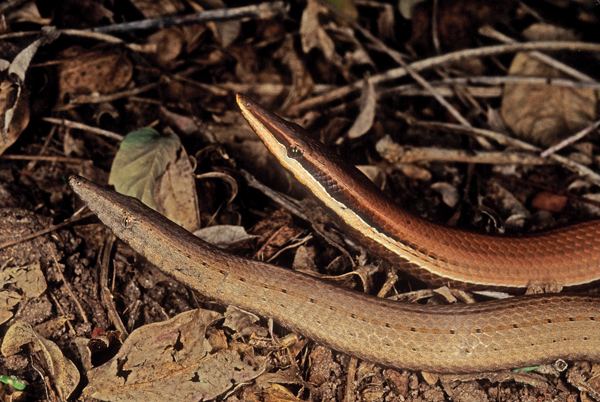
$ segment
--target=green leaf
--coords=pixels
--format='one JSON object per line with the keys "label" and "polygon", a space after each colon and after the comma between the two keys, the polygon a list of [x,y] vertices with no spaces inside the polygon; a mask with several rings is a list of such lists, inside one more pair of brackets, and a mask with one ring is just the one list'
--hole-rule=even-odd
{"label": "green leaf", "polygon": [[27,384],[23,381],[11,376],[1,375],[0,376],[0,382],[11,385],[16,389],[21,390],[25,389],[26,385]]}
{"label": "green leaf", "polygon": [[118,192],[138,198],[145,204],[152,208],[157,210],[157,205],[152,195],[156,181],[166,170],[167,166],[176,159],[181,143],[178,137],[172,133],[161,135],[152,128],[143,128],[126,135],[113,162],[109,179],[109,184],[113,184]]}

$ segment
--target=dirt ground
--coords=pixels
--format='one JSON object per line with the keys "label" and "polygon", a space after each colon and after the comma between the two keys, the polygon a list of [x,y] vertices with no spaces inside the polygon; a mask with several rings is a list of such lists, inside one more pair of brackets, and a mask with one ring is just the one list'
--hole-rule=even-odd
{"label": "dirt ground", "polygon": [[[159,271],[104,227],[75,195],[66,181],[74,173],[138,198],[202,238],[242,256],[305,272],[370,295],[426,304],[483,302],[506,294],[475,294],[451,288],[434,289],[363,249],[273,157],[243,119],[234,97],[241,92],[287,119],[305,127],[314,138],[360,169],[397,203],[418,217],[467,230],[508,236],[553,229],[599,218],[600,154],[598,147],[599,7],[595,1],[488,2],[484,1],[343,1],[327,3],[314,0],[255,4],[233,1],[112,1],[72,0],[41,2],[22,0],[0,4],[0,280],[0,398],[4,401],[72,400],[148,401],[214,400],[247,401],[598,401],[595,363],[562,361],[530,371],[443,375],[386,368],[329,350],[266,319],[217,303]],[[561,283],[541,283],[527,292],[560,292]],[[574,291],[595,295],[599,289],[592,284]]]}

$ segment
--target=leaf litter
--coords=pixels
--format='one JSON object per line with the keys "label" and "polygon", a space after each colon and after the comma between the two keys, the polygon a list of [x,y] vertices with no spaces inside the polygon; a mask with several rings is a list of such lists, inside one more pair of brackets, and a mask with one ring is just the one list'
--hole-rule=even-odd
{"label": "leaf litter", "polygon": [[[105,184],[108,170],[118,187],[127,189],[191,231],[210,224],[202,231],[222,246],[233,245],[243,255],[273,256],[278,264],[315,268],[328,277],[352,271],[352,250],[326,220],[298,224],[299,212],[281,221],[277,205],[295,205],[288,199],[271,195],[273,203],[239,179],[241,166],[273,187],[296,196],[303,191],[266,154],[235,108],[231,94],[242,91],[305,127],[350,162],[366,166],[402,204],[431,219],[478,230],[491,227],[553,227],[598,211],[574,196],[598,201],[589,179],[568,197],[528,183],[547,183],[563,189],[583,179],[553,162],[540,167],[516,163],[504,168],[449,162],[451,149],[474,155],[488,148],[526,160],[512,149],[516,141],[492,140],[483,145],[464,133],[421,124],[436,120],[453,124],[456,115],[471,125],[517,135],[534,142],[579,129],[595,119],[597,86],[583,77],[532,60],[532,54],[499,53],[493,57],[473,57],[474,48],[502,40],[478,28],[487,24],[531,42],[523,16],[537,20],[552,13],[541,4],[492,3],[481,1],[429,2],[409,6],[404,21],[389,3],[340,1],[337,7],[348,12],[343,16],[328,4],[311,1],[283,9],[277,2],[264,3],[245,19],[174,26],[160,25],[160,18],[209,9],[227,13],[234,10],[228,2],[132,2],[130,9],[73,0],[45,8],[31,4],[6,12],[9,30],[31,29],[32,24],[52,24],[67,28],[50,46],[27,47],[38,39],[7,39],[16,51],[4,51],[0,103],[10,143],[2,149],[3,157],[34,158],[35,162],[9,159],[0,162],[0,205],[30,202],[30,209],[60,221],[74,206],[64,178],[79,171]],[[206,324],[200,338],[189,332],[196,327],[184,316],[209,303],[161,274],[144,280],[144,263],[118,241],[113,251],[101,228],[88,220],[76,228],[86,246],[74,239],[61,264],[92,324],[77,322],[78,312],[43,259],[39,269],[24,258],[44,252],[38,245],[3,261],[0,273],[21,278],[0,285],[0,309],[9,321],[0,329],[6,341],[7,329],[28,323],[38,330],[18,330],[37,349],[48,337],[69,357],[77,347],[89,382],[85,393],[112,400],[223,398],[233,400],[299,399],[426,400],[467,397],[492,400],[508,395],[513,399],[546,398],[565,399],[578,392],[560,377],[549,377],[560,385],[553,389],[506,374],[501,380],[481,381],[488,376],[473,376],[463,388],[437,381],[423,383],[424,374],[388,370],[363,362],[356,366],[345,356],[314,346],[306,340],[277,344],[278,327],[266,331],[242,312],[229,312],[226,328]],[[56,375],[56,367],[69,366],[60,355],[44,359],[51,363],[34,367],[28,349],[0,361],[0,370],[28,379],[28,398],[46,399],[46,390],[67,396],[74,381]],[[106,288],[130,337],[122,345],[103,304],[98,302],[95,261],[101,252],[114,272]],[[569,39],[573,51],[598,41],[597,16],[583,4],[572,4],[566,25],[582,30]],[[373,144],[389,135],[379,146],[387,150],[395,144],[433,151],[442,158],[395,164],[380,161]],[[412,83],[393,61],[399,55],[448,99],[454,114],[436,104],[428,89],[404,91],[399,88]],[[597,168],[596,132],[591,129],[589,135],[566,151],[580,173]],[[100,138],[94,133],[127,133],[151,126],[155,131],[133,143],[136,150],[117,151],[119,135]],[[269,357],[277,369],[253,383],[237,386],[261,373],[266,358],[253,356],[255,350]],[[234,182],[238,196],[231,200],[229,185],[217,180],[195,180],[193,175],[219,174]],[[507,84],[477,84],[476,78],[502,77],[508,70],[514,80]],[[294,240],[309,227],[319,234],[298,248]],[[519,77],[545,78],[541,89],[519,83]],[[118,37],[79,28],[120,28]],[[404,278],[395,285],[399,293],[417,285]],[[77,337],[63,329],[65,320],[71,320]],[[587,64],[557,55],[578,69]],[[16,272],[31,269],[32,281],[24,279]],[[230,330],[246,343],[228,342]],[[121,20],[147,26],[129,30]],[[555,78],[570,84],[556,91]],[[10,65],[16,70],[13,80],[7,78]],[[56,117],[51,126],[41,121],[49,116]],[[595,370],[583,367],[583,380]],[[255,12],[280,7],[274,14]],[[339,248],[351,255],[350,259],[340,256]],[[23,11],[36,18],[19,18]],[[548,40],[560,39],[556,30]],[[438,29],[430,25],[435,14]],[[464,78],[461,84],[446,79]],[[595,70],[585,72],[597,80]],[[37,313],[35,305],[48,309]]]}

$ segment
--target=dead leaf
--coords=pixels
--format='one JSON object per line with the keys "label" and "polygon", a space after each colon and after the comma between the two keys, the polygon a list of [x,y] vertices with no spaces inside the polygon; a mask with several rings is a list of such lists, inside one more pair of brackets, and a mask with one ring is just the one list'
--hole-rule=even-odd
{"label": "dead leaf", "polygon": [[201,229],[194,232],[197,237],[220,248],[227,248],[238,243],[259,237],[259,236],[248,234],[243,226],[227,225],[218,225]]}
{"label": "dead leaf", "polygon": [[242,356],[229,348],[212,354],[212,348],[206,337],[206,328],[221,317],[219,313],[203,310],[193,310],[179,315],[167,321],[144,326],[131,333],[116,356],[105,364],[88,372],[89,384],[83,391],[84,396],[105,400],[125,402],[152,401],[170,402],[207,400],[215,398],[241,382],[249,381],[263,372],[266,359],[262,358],[260,367],[252,367],[242,361]]}
{"label": "dead leaf", "polygon": [[348,137],[352,139],[360,137],[369,131],[373,124],[376,106],[376,96],[373,84],[370,80],[365,80],[365,86],[364,84],[360,100],[360,111],[352,126],[348,132]]}
{"label": "dead leaf", "polygon": [[47,287],[44,275],[40,267],[40,263],[37,262],[30,265],[21,267],[9,267],[0,272],[0,283],[5,285],[11,283],[18,289],[20,289],[25,297],[30,298],[37,297],[44,293]]}
{"label": "dead leaf", "polygon": [[[321,50],[327,60],[331,60],[335,58],[340,59],[339,58],[335,51],[335,46],[332,40],[321,26],[319,22],[319,14],[327,12],[327,9],[314,0],[308,0],[306,7],[301,18],[299,34],[300,34],[303,52],[307,54],[313,49],[317,48]],[[333,64],[341,64],[339,60],[336,60],[339,62]]]}
{"label": "dead leaf", "polygon": [[22,90],[21,86],[13,83],[5,79],[0,85],[0,130],[2,135],[0,137],[0,154],[2,154],[16,141],[27,126],[29,122],[30,114],[28,94],[28,90]]}
{"label": "dead leaf", "polygon": [[82,139],[78,139],[74,138],[71,134],[71,130],[67,129],[64,136],[63,143],[63,151],[66,156],[71,156],[75,155],[79,156],[84,155],[85,147],[84,141]]}
{"label": "dead leaf", "polygon": [[38,353],[43,362],[48,375],[51,377],[61,400],[66,400],[76,388],[79,383],[80,375],[75,365],[68,359],[63,354],[56,344],[38,335],[33,329],[30,324],[23,322],[18,322],[10,327],[4,337],[1,349],[3,356],[8,357],[20,353],[22,345],[31,344],[32,349]]}
{"label": "dead leaf", "polygon": [[20,23],[25,23],[27,22],[35,24],[39,26],[48,26],[52,24],[52,18],[43,18],[40,13],[36,3],[34,2],[25,2],[21,7],[11,12],[6,15],[7,25],[9,26],[17,22]]}
{"label": "dead leaf", "polygon": [[185,43],[182,30],[177,27],[172,27],[170,28],[161,30],[148,36],[147,43],[153,45],[155,50],[154,58],[160,66],[167,66],[172,62],[176,60],[179,55],[180,55]]}
{"label": "dead leaf", "polygon": [[0,324],[2,324],[9,320],[13,315],[13,309],[22,299],[21,295],[17,292],[12,290],[6,290],[1,292],[0,293]]}
{"label": "dead leaf", "polygon": [[124,50],[115,47],[99,46],[92,50],[88,50],[78,46],[74,46],[61,52],[58,56],[62,59],[58,67],[58,100],[59,104],[68,103],[69,99],[65,99],[65,95],[90,94],[94,93],[103,94],[110,94],[122,89],[128,85],[131,80],[133,72],[133,66]]}
{"label": "dead leaf", "polygon": [[456,187],[448,183],[443,182],[432,183],[431,188],[439,193],[442,197],[443,202],[451,208],[454,208],[460,200],[460,195]]}
{"label": "dead leaf", "polygon": [[50,43],[56,39],[59,35],[56,29],[47,27],[42,29],[42,36],[33,42],[19,53],[15,57],[13,61],[6,71],[6,75],[0,85],[0,156],[6,149],[12,145],[28,125],[30,116],[29,103],[29,91],[25,85],[25,79],[30,63],[40,46]]}
{"label": "dead leaf", "polygon": [[144,203],[157,211],[158,206],[153,196],[157,178],[164,174],[169,164],[173,163],[177,158],[177,151],[182,147],[179,139],[173,132],[163,136],[151,128],[143,128],[134,132],[127,134],[122,142],[113,162],[109,179],[109,184],[113,184],[118,192],[140,199]]}
{"label": "dead leaf", "polygon": [[[37,297],[44,293],[47,287],[44,275],[40,267],[40,263],[37,262],[27,266],[13,267],[6,268],[0,272],[0,310],[0,324],[9,320],[13,315],[13,309],[21,300],[29,298]],[[10,289],[1,289],[9,285],[12,285]]]}
{"label": "dead leaf", "polygon": [[294,36],[288,35],[279,49],[275,52],[274,56],[280,59],[282,64],[286,65],[291,73],[292,79],[292,86],[286,98],[280,109],[285,109],[303,99],[312,93],[314,89],[314,81],[309,71],[308,71],[302,58],[298,56],[294,43]]}
{"label": "dead leaf", "polygon": [[158,178],[153,192],[153,197],[157,204],[159,212],[167,217],[187,230],[192,232],[200,228],[201,224],[194,174],[188,155],[182,147],[176,160],[169,164],[164,174]]}
{"label": "dead leaf", "polygon": [[268,331],[263,327],[255,324],[260,321],[260,317],[240,309],[234,306],[228,306],[228,307],[225,313],[225,319],[223,326],[227,327],[235,331],[238,338],[244,336],[248,336],[254,333],[261,337],[265,337],[268,335]]}
{"label": "dead leaf", "polygon": [[262,400],[266,401],[279,402],[302,402],[302,399],[295,396],[286,388],[278,384],[273,384],[272,386],[265,390],[261,392]]}
{"label": "dead leaf", "polygon": [[[595,89],[585,88],[575,88],[545,85],[521,84],[506,84],[502,98],[501,113],[506,123],[515,135],[529,141],[546,146],[550,146],[588,126],[596,120],[597,95]],[[509,70],[509,75],[524,76],[532,76],[552,78],[566,78],[565,74],[523,53],[519,53],[515,57]],[[572,39],[573,35],[570,31],[561,29],[543,24],[530,27],[528,35],[534,37],[538,40],[559,40]]]}
{"label": "dead leaf", "polygon": [[37,325],[33,328],[39,335],[45,338],[50,337],[56,332],[62,330],[67,322],[74,320],[74,315],[68,314],[70,315],[62,315]]}

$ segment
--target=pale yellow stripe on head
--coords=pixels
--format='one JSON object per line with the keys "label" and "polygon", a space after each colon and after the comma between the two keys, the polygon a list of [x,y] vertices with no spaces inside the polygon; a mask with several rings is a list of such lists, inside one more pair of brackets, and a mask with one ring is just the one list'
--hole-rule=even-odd
{"label": "pale yellow stripe on head", "polygon": [[366,222],[350,208],[331,197],[324,187],[295,159],[289,157],[285,145],[279,142],[266,126],[250,112],[246,108],[243,102],[238,102],[242,113],[248,122],[270,151],[279,161],[287,169],[318,198],[347,224],[356,229],[365,236],[398,255],[410,263],[414,263],[435,274],[446,278],[460,281],[462,279],[453,277],[450,273],[430,261],[425,257],[378,230]]}

